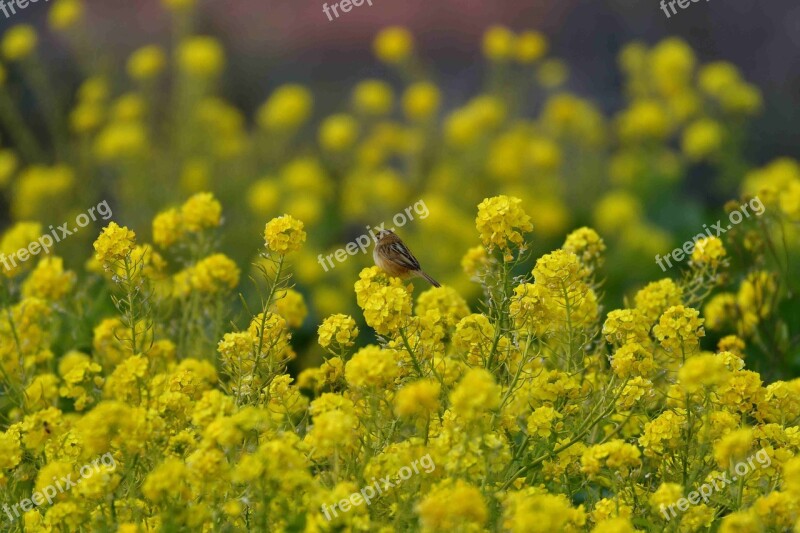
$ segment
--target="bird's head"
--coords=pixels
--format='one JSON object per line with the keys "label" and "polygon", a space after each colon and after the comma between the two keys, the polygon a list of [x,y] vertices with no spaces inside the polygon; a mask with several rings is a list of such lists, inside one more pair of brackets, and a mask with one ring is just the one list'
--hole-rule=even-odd
{"label": "bird's head", "polygon": [[378,242],[380,242],[389,239],[397,239],[396,235],[393,231],[386,229],[382,229],[377,231],[377,238]]}

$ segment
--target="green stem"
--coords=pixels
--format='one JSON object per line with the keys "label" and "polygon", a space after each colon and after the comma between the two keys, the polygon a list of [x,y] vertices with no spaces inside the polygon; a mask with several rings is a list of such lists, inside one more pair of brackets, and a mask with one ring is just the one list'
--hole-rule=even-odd
{"label": "green stem", "polygon": [[411,348],[406,335],[404,328],[400,328],[400,334],[403,341],[404,346],[408,352],[412,361],[412,363],[419,377],[421,378],[423,377],[423,373],[415,354]]}

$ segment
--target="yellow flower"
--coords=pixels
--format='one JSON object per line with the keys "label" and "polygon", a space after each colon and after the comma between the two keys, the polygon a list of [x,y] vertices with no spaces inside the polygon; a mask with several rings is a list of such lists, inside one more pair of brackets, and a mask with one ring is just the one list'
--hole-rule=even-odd
{"label": "yellow flower", "polygon": [[[543,406],[533,410],[527,421],[527,430],[529,435],[545,438],[549,438],[552,434],[554,429],[553,424],[557,418],[562,418],[562,415],[550,406]],[[560,430],[562,424],[558,424]]]}
{"label": "yellow flower", "polygon": [[[453,346],[460,352],[465,353],[469,362],[473,364],[486,363],[492,351],[495,330],[489,319],[485,315],[476,313],[467,316],[457,323],[453,337]],[[496,352],[501,353],[503,348],[499,343],[496,347]]]}
{"label": "yellow flower", "polygon": [[152,224],[153,240],[156,244],[162,248],[167,248],[179,240],[184,233],[182,218],[180,213],[177,209],[173,208],[158,214],[154,219]]}
{"label": "yellow flower", "polygon": [[683,134],[682,141],[682,148],[683,152],[690,160],[697,161],[706,159],[718,152],[721,147],[723,140],[723,130],[718,122],[708,119],[701,119],[694,122],[687,127]]}
{"label": "yellow flower", "polygon": [[483,55],[490,60],[498,62],[510,59],[515,50],[515,35],[507,28],[500,26],[491,26],[485,33],[483,39]]}
{"label": "yellow flower", "polygon": [[478,414],[496,409],[500,404],[500,398],[501,390],[490,373],[483,369],[474,368],[468,371],[450,395],[450,402],[454,412],[467,418],[473,418]]}
{"label": "yellow flower", "polygon": [[629,340],[629,342],[617,349],[612,358],[611,362],[611,366],[615,374],[621,378],[632,378],[636,376],[642,376],[646,377],[651,376],[657,369],[652,353],[644,348],[641,344],[633,340]]}
{"label": "yellow flower", "polygon": [[682,526],[685,526],[687,531],[698,531],[707,530],[715,520],[716,510],[701,502],[700,504],[691,506],[681,517],[680,521]]}
{"label": "yellow flower", "polygon": [[439,109],[441,100],[441,94],[437,86],[429,82],[416,82],[408,86],[403,95],[403,109],[407,118],[412,121],[424,121],[433,117]]}
{"label": "yellow flower", "polygon": [[640,530],[635,528],[631,521],[628,517],[615,517],[598,520],[596,526],[592,529],[592,533],[635,533]]}
{"label": "yellow flower", "polygon": [[644,400],[648,400],[653,397],[653,383],[648,379],[638,376],[634,376],[627,381],[622,387],[618,402],[619,411],[628,411],[634,408],[636,405]]}
{"label": "yellow flower", "polygon": [[127,358],[119,363],[114,369],[110,376],[106,380],[104,386],[104,397],[126,402],[132,402],[137,400],[140,396],[140,383],[146,381],[148,365],[148,360],[140,354]]}
{"label": "yellow flower", "polygon": [[17,61],[26,58],[31,55],[37,46],[38,38],[36,31],[32,26],[25,24],[21,24],[12,27],[6,31],[0,44],[4,58],[9,61]]}
{"label": "yellow flower", "polygon": [[691,256],[691,260],[693,264],[701,267],[706,266],[713,268],[717,268],[723,261],[726,255],[726,251],[722,242],[718,237],[705,237],[697,240]]}
{"label": "yellow flower", "polygon": [[581,459],[582,471],[592,476],[598,475],[601,468],[607,468],[625,477],[629,475],[631,469],[635,469],[641,466],[641,452],[636,446],[627,443],[620,439],[614,439],[605,443],[592,446],[585,451]]}
{"label": "yellow flower", "polygon": [[373,328],[380,335],[397,335],[400,329],[407,325],[411,312],[411,304],[410,289],[404,286],[399,278],[389,278],[377,267],[371,267],[360,271],[359,280],[355,284],[358,305],[362,308],[367,325]]}
{"label": "yellow flower", "polygon": [[398,391],[394,401],[395,412],[398,416],[405,417],[426,417],[437,413],[439,409],[439,399],[441,391],[441,385],[437,382],[429,379],[425,379],[408,384]]}
{"label": "yellow flower", "polygon": [[485,524],[488,517],[488,510],[480,491],[475,487],[460,479],[446,479],[434,487],[420,502],[417,507],[423,532],[456,531],[476,531],[481,529]]}
{"label": "yellow flower", "polygon": [[467,108],[463,109],[456,109],[446,118],[444,126],[445,132],[445,138],[449,145],[455,148],[464,150],[474,145],[480,138],[483,133],[478,116],[473,109]]}
{"label": "yellow flower", "polygon": [[[248,328],[248,332],[260,345],[263,352],[278,360],[284,359],[292,359],[294,354],[289,343],[291,335],[288,331],[286,321],[281,316],[271,312],[260,313],[253,318]],[[265,354],[256,354],[260,356]]]}
{"label": "yellow flower", "polygon": [[129,57],[127,64],[127,71],[129,76],[138,81],[145,81],[157,77],[163,70],[166,63],[166,57],[161,47],[154,45],[148,45],[137,50]]}
{"label": "yellow flower", "polygon": [[728,90],[740,82],[740,75],[736,66],[730,63],[722,61],[716,61],[703,66],[698,73],[698,86],[706,93],[712,96],[719,98]]}
{"label": "yellow flower", "polygon": [[603,326],[603,334],[608,342],[620,346],[633,342],[642,344],[646,344],[650,339],[650,325],[642,312],[636,309],[617,309],[609,313]]}
{"label": "yellow flower", "polygon": [[786,492],[795,495],[795,497],[800,496],[800,457],[794,457],[785,462],[782,473],[782,489]]}
{"label": "yellow flower", "polygon": [[347,363],[345,367],[345,377],[348,384],[354,388],[371,387],[385,389],[391,387],[400,370],[398,364],[396,351],[370,345],[359,350]]}
{"label": "yellow flower", "polygon": [[15,433],[8,429],[5,433],[0,433],[0,467],[4,470],[10,470],[15,468],[20,462],[22,458],[22,449],[20,443],[19,433]]}
{"label": "yellow flower", "polygon": [[731,432],[724,436],[714,444],[714,458],[717,464],[721,469],[726,470],[732,467],[734,463],[745,459],[753,444],[753,431],[747,428],[743,428]]}
{"label": "yellow flower", "polygon": [[348,315],[342,314],[336,314],[326,318],[318,329],[318,342],[323,348],[330,349],[335,351],[352,346],[357,338],[359,331],[353,318]]}
{"label": "yellow flower", "polygon": [[475,222],[483,244],[489,251],[497,247],[504,253],[504,260],[509,261],[513,259],[510,247],[524,248],[524,233],[532,231],[533,227],[528,216],[521,207],[522,201],[518,198],[503,195],[485,199],[478,205],[478,213]]}
{"label": "yellow flower", "polygon": [[361,113],[371,116],[382,116],[391,112],[394,101],[394,96],[392,88],[388,83],[380,80],[366,80],[359,83],[354,90],[353,95],[353,103],[355,108]]}
{"label": "yellow flower", "polygon": [[189,486],[189,480],[190,474],[188,468],[181,459],[167,458],[164,462],[152,469],[145,479],[142,488],[142,494],[152,502],[162,502],[178,500],[187,501],[191,500],[191,490]]}
{"label": "yellow flower", "polygon": [[289,215],[284,215],[271,220],[266,224],[264,233],[265,243],[268,250],[283,255],[299,250],[306,239],[306,234],[303,223]]}
{"label": "yellow flower", "polygon": [[469,308],[463,297],[457,291],[449,287],[430,288],[419,296],[415,310],[416,315],[422,317],[430,315],[437,320],[442,320],[447,327],[451,328],[455,327],[458,322],[469,314]]}
{"label": "yellow flower", "polygon": [[50,205],[54,201],[66,194],[72,189],[75,181],[75,173],[71,167],[64,165],[57,165],[50,167],[35,165],[26,168],[20,175],[17,183],[16,194],[12,199],[12,212],[16,217],[21,219],[41,216]]}
{"label": "yellow flower", "polygon": [[542,336],[548,332],[557,313],[556,304],[549,290],[541,284],[533,284],[525,283],[515,287],[509,308],[509,312],[513,318],[515,327],[522,331]]}
{"label": "yellow flower", "polygon": [[671,306],[678,305],[682,302],[682,288],[669,278],[665,278],[648,284],[637,292],[635,296],[635,301],[636,309],[642,313],[646,319],[648,324],[654,324],[664,311]]}
{"label": "yellow flower", "polygon": [[547,39],[540,33],[533,31],[524,31],[517,37],[516,44],[516,57],[517,61],[523,64],[530,64],[535,62],[541,58],[546,54],[548,47]]}
{"label": "yellow flower", "polygon": [[528,160],[535,170],[545,172],[553,172],[558,170],[562,162],[562,156],[560,147],[552,140],[541,137],[537,137],[529,142],[527,152]]}
{"label": "yellow flower", "polygon": [[107,268],[128,258],[135,245],[135,240],[136,236],[134,232],[126,227],[121,227],[114,222],[111,222],[94,242],[95,256],[98,262]]}
{"label": "yellow flower", "polygon": [[94,145],[95,155],[102,161],[109,161],[117,159],[128,158],[139,155],[148,147],[148,133],[140,122],[123,121],[110,123],[97,135]]}
{"label": "yellow flower", "polygon": [[99,105],[93,104],[80,104],[70,113],[70,125],[73,131],[80,134],[85,134],[95,131],[102,123],[105,117],[104,110]]}
{"label": "yellow flower", "polygon": [[725,326],[733,324],[738,315],[736,296],[731,293],[726,293],[722,292],[715,295],[709,299],[703,309],[703,314],[707,327],[716,331],[722,330]]}
{"label": "yellow flower", "polygon": [[653,333],[666,351],[678,355],[685,357],[693,352],[699,346],[699,339],[705,335],[702,325],[704,321],[700,318],[697,310],[678,305],[667,309],[661,317],[658,324],[653,329]]}
{"label": "yellow flower", "polygon": [[660,457],[671,451],[675,451],[682,445],[683,439],[683,432],[686,427],[686,418],[685,411],[679,410],[665,411],[649,422],[645,424],[642,434],[638,440],[639,444],[644,448],[644,452],[647,457]]}
{"label": "yellow flower", "polygon": [[729,378],[729,374],[725,365],[723,358],[717,355],[709,354],[689,358],[679,371],[679,382],[682,388],[688,392],[692,393],[704,388],[712,389],[725,381]]}
{"label": "yellow flower", "polygon": [[268,131],[290,131],[296,129],[307,121],[311,114],[313,106],[313,98],[309,90],[301,85],[293,84],[287,84],[277,88],[263,105],[259,108],[256,118],[259,127]]}
{"label": "yellow flower", "polygon": [[792,526],[800,525],[798,502],[796,495],[778,491],[774,491],[758,498],[753,505],[753,511],[761,520],[764,525],[773,530],[789,531]]}
{"label": "yellow flower", "polygon": [[333,152],[339,152],[346,151],[354,145],[358,137],[358,124],[352,116],[345,114],[338,114],[326,118],[321,125],[319,131],[319,142],[323,149]]}
{"label": "yellow flower", "polygon": [[180,178],[180,184],[182,190],[189,193],[198,192],[208,188],[210,184],[210,170],[205,161],[197,159],[193,159],[186,162],[183,167]]}
{"label": "yellow flower", "polygon": [[626,228],[640,223],[642,216],[642,207],[639,199],[628,192],[622,191],[613,191],[601,197],[595,206],[594,211],[594,218],[596,225],[601,232],[611,234],[618,234]]}
{"label": "yellow flower", "polygon": [[58,257],[44,257],[25,281],[22,286],[22,293],[24,297],[33,297],[51,301],[58,301],[71,291],[75,284],[76,276],[74,272],[63,270],[63,260]]}
{"label": "yellow flower", "polygon": [[29,257],[29,249],[30,243],[36,242],[41,235],[42,231],[41,224],[33,222],[18,222],[5,232],[0,240],[0,259],[2,262],[2,272],[6,277],[11,278],[31,267],[32,262],[22,260]]}
{"label": "yellow flower", "polygon": [[756,271],[748,274],[746,278],[740,285],[736,298],[736,317],[739,318],[738,327],[740,335],[747,336],[752,334],[757,324],[772,313],[773,297],[777,289],[776,284],[776,274],[772,272]]}
{"label": "yellow flower", "polygon": [[732,378],[721,384],[716,392],[721,404],[740,413],[752,413],[757,405],[763,401],[765,391],[762,386],[762,381],[758,373],[745,370],[736,370],[732,372]]}
{"label": "yellow flower", "polygon": [[359,424],[357,418],[351,413],[340,410],[333,410],[313,415],[313,424],[305,439],[309,445],[313,447],[313,456],[318,457],[332,456],[339,450],[345,451],[356,444],[358,436],[357,429]]}
{"label": "yellow flower", "polygon": [[223,510],[225,514],[232,518],[235,518],[240,516],[244,510],[242,503],[237,500],[228,500],[223,506]]}
{"label": "yellow flower", "polygon": [[[779,202],[781,211],[791,219],[796,221],[800,220],[800,181],[793,181],[788,186],[784,192],[780,197]],[[0,183],[2,180],[2,172],[0,172]]]}
{"label": "yellow flower", "polygon": [[308,310],[302,295],[298,292],[292,289],[288,289],[276,295],[276,300],[272,309],[285,319],[290,328],[299,328],[304,321],[308,313]]}
{"label": "yellow flower", "polygon": [[81,0],[58,0],[51,9],[48,15],[48,22],[51,27],[56,30],[65,30],[70,28],[83,17],[85,6]]}
{"label": "yellow flower", "polygon": [[548,494],[538,488],[528,487],[518,491],[509,491],[503,498],[503,531],[538,533],[547,533],[555,531],[580,531],[585,524],[586,516],[583,507],[573,508],[569,499],[561,494]]}
{"label": "yellow flower", "polygon": [[672,131],[672,126],[667,111],[659,102],[652,100],[641,100],[635,102],[618,117],[618,127],[621,138],[626,142],[636,142],[649,139],[661,140],[667,137]]}
{"label": "yellow flower", "polygon": [[111,119],[120,122],[132,122],[144,118],[146,107],[146,103],[140,95],[133,93],[125,93],[112,103]]}
{"label": "yellow flower", "polygon": [[209,294],[225,293],[234,288],[238,285],[240,271],[236,264],[229,258],[223,254],[214,254],[199,261],[191,271],[190,280],[192,287],[199,292]]}
{"label": "yellow flower", "polygon": [[[560,93],[548,98],[542,111],[542,124],[545,130],[558,137],[569,137],[571,142],[578,142],[583,145],[594,147],[602,145],[605,132],[604,118],[591,102],[581,99],[569,94]],[[540,72],[550,75],[558,74],[561,78],[550,80],[552,82],[563,81],[565,66],[556,69],[560,62],[549,61],[540,67]],[[547,72],[551,69],[555,72]]]}
{"label": "yellow flower", "polygon": [[226,364],[231,365],[235,364],[237,360],[244,360],[249,358],[258,339],[248,331],[240,332],[226,333],[217,345],[217,349],[222,359]]}
{"label": "yellow flower", "polygon": [[758,517],[751,508],[746,510],[738,511],[728,514],[722,520],[718,532],[721,533],[760,533],[765,530]]}
{"label": "yellow flower", "polygon": [[733,86],[722,95],[721,101],[723,109],[730,114],[735,115],[754,115],[761,109],[763,104],[761,93],[758,88],[747,83],[742,82]]}
{"label": "yellow flower", "polygon": [[471,278],[475,278],[480,275],[488,264],[488,260],[486,250],[483,246],[475,246],[468,250],[461,260],[462,271]]}
{"label": "yellow flower", "polygon": [[35,377],[25,389],[25,404],[30,409],[42,409],[47,407],[52,404],[58,397],[58,377],[53,374],[40,374]]}
{"label": "yellow flower", "polygon": [[376,37],[373,44],[373,49],[376,56],[379,60],[389,64],[398,64],[407,61],[413,52],[414,43],[412,34],[405,28],[394,26],[382,30]]}
{"label": "yellow flower", "polygon": [[177,52],[178,54],[178,64],[182,70],[190,75],[200,78],[209,78],[217,75],[223,69],[225,62],[224,52],[218,41],[214,38],[202,36],[196,36],[187,39],[179,44]]}
{"label": "yellow flower", "polygon": [[85,103],[100,104],[106,102],[109,96],[109,83],[103,76],[92,76],[83,82],[79,88],[78,93],[78,97],[81,102]]}
{"label": "yellow flower", "polygon": [[779,423],[785,420],[792,420],[800,415],[800,383],[800,379],[796,379],[789,382],[779,381],[772,383],[766,387],[766,397],[767,406],[764,415],[768,421]]}
{"label": "yellow flower", "polygon": [[554,295],[563,296],[565,291],[571,295],[584,279],[587,273],[585,268],[581,264],[575,253],[560,249],[542,256],[537,261],[532,272],[536,283],[550,290]]}
{"label": "yellow flower", "polygon": [[280,187],[273,178],[264,178],[253,182],[246,195],[248,205],[254,214],[260,216],[268,216],[277,207],[280,196]]}
{"label": "yellow flower", "polygon": [[198,193],[189,198],[182,206],[180,212],[181,221],[184,228],[188,231],[193,232],[197,232],[207,228],[212,228],[220,225],[222,209],[220,204],[211,193]]}
{"label": "yellow flower", "polygon": [[678,92],[688,84],[692,75],[696,61],[693,50],[685,42],[678,38],[667,38],[658,43],[653,49],[650,55],[650,68],[656,87],[662,95],[669,96]]}

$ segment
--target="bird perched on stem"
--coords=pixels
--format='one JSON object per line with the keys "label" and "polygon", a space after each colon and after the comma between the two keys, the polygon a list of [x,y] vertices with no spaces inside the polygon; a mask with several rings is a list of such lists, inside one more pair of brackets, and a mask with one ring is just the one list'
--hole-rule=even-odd
{"label": "bird perched on stem", "polygon": [[440,284],[422,270],[418,261],[399,237],[393,231],[384,229],[379,231],[376,244],[373,251],[373,256],[375,264],[391,276],[402,278],[407,278],[411,276],[418,276],[424,278],[435,287],[440,287]]}

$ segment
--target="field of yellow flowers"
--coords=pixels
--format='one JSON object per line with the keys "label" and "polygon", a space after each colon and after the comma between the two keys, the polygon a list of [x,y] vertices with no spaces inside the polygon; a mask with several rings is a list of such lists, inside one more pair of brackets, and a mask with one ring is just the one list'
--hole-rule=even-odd
{"label": "field of yellow flowers", "polygon": [[[486,85],[461,106],[447,100],[408,30],[392,26],[377,33],[373,49],[387,76],[359,81],[337,112],[320,115],[310,86],[274,85],[252,118],[224,99],[219,89],[227,59],[219,40],[195,33],[194,1],[163,0],[174,21],[174,48],[145,44],[122,63],[85,39],[84,7],[79,0],[49,3],[49,29],[71,49],[83,83],[65,95],[42,56],[38,29],[15,25],[0,39],[0,189],[9,210],[0,240],[0,531],[55,532],[413,531],[800,532],[800,270],[800,163],[785,157],[755,168],[742,156],[748,120],[761,111],[761,93],[728,62],[699,63],[692,49],[679,39],[626,45],[619,58],[626,105],[610,117],[594,103],[565,89],[569,66],[551,55],[543,34],[490,26],[479,45],[486,60]],[[411,206],[425,206],[399,233],[441,287],[391,277],[372,264],[371,250],[336,258],[337,250]],[[692,202],[683,188],[691,169],[701,168],[731,202],[710,211]],[[764,211],[716,234],[706,229],[756,199]],[[700,233],[696,246],[664,271],[653,261]]]}

